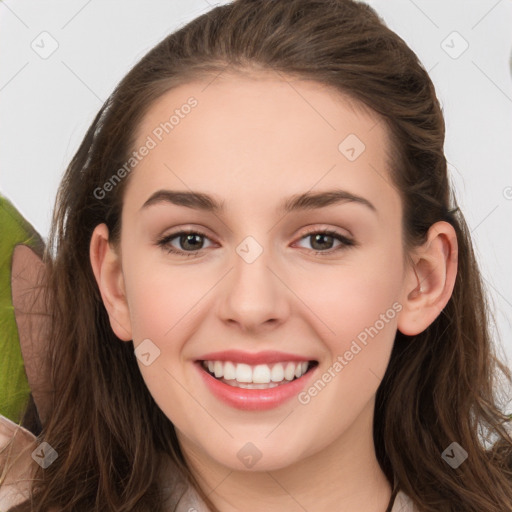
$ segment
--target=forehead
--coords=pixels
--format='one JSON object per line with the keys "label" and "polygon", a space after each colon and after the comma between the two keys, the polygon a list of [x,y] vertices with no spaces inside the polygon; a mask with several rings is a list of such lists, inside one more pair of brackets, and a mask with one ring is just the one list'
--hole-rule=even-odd
{"label": "forehead", "polygon": [[150,193],[158,188],[173,188],[212,191],[220,197],[240,201],[240,186],[244,184],[245,198],[254,197],[255,203],[268,202],[284,190],[290,194],[303,192],[312,188],[326,188],[334,185],[374,197],[377,203],[391,199],[385,195],[396,195],[392,188],[388,168],[390,146],[384,122],[375,112],[336,90],[318,82],[301,80],[272,73],[263,73],[258,75],[244,76],[227,74],[181,85],[167,92],[149,108],[138,128],[135,149],[148,145],[153,146],[137,165],[131,180],[136,185],[140,206]]}

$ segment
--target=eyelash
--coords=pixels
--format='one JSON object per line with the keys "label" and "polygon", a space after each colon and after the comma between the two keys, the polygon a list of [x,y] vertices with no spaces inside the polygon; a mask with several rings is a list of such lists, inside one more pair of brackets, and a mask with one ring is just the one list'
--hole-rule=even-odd
{"label": "eyelash", "polygon": [[[157,240],[156,244],[168,253],[172,253],[178,255],[190,257],[195,257],[204,249],[200,249],[195,251],[184,251],[178,250],[169,245],[172,240],[182,235],[194,234],[208,239],[208,236],[196,230],[183,230],[178,232],[163,236]],[[322,234],[331,236],[341,242],[341,245],[336,248],[324,251],[312,251],[319,255],[329,255],[338,251],[359,245],[353,240],[348,238],[333,230],[317,230],[308,232],[302,235],[299,240],[303,239],[316,234]]]}

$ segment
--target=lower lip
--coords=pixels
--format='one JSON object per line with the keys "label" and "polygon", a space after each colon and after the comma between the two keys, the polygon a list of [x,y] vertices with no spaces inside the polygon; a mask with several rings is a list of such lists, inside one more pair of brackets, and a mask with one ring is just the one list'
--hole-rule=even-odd
{"label": "lower lip", "polygon": [[318,365],[314,367],[301,377],[287,383],[272,388],[264,389],[248,389],[231,386],[218,380],[207,372],[200,361],[195,363],[202,378],[212,394],[225,403],[237,409],[249,411],[257,411],[268,410],[279,406],[289,400],[293,397],[298,395],[310,380]]}

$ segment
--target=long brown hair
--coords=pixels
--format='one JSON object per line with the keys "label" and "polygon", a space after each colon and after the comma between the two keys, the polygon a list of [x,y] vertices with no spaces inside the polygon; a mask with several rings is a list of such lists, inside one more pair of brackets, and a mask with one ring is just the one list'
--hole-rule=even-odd
{"label": "long brown hair", "polygon": [[[89,262],[89,244],[94,227],[105,222],[114,241],[119,239],[123,191],[129,175],[100,198],[97,192],[130,157],[138,124],[155,100],[175,86],[223,73],[269,70],[281,75],[326,84],[378,113],[391,137],[389,173],[403,200],[403,242],[406,250],[424,242],[429,226],[444,219],[456,230],[458,245],[458,272],[452,296],[443,311],[423,333],[409,337],[397,332],[389,366],[377,392],[374,422],[374,441],[378,461],[393,488],[404,490],[421,512],[501,512],[512,509],[512,441],[498,399],[498,370],[512,383],[511,371],[496,357],[490,334],[492,317],[466,223],[451,190],[444,151],[445,123],[432,81],[414,52],[368,5],[350,0],[240,0],[211,9],[172,34],[147,53],[122,80],[100,110],[65,173],[59,190],[47,252],[49,302],[52,321],[48,353],[53,401],[38,441],[47,441],[58,453],[58,458],[46,469],[38,468],[33,486],[33,499],[12,510],[46,510],[55,505],[65,511],[162,511],[163,507],[158,481],[163,455],[172,458],[212,510],[216,510],[186,466],[172,423],[156,405],[139,372],[132,342],[121,342],[113,333]],[[456,470],[444,461],[441,454],[454,440],[467,451],[468,457]],[[486,445],[481,429],[494,440]]]}

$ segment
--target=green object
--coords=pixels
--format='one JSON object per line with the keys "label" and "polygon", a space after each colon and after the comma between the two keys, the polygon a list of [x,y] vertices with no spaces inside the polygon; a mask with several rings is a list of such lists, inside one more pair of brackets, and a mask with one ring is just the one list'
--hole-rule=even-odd
{"label": "green object", "polygon": [[22,419],[22,415],[29,399],[30,390],[22,355],[12,299],[11,277],[13,253],[16,245],[20,244],[28,246],[41,256],[44,248],[44,244],[40,236],[12,204],[5,197],[0,194],[0,414],[19,424]]}

